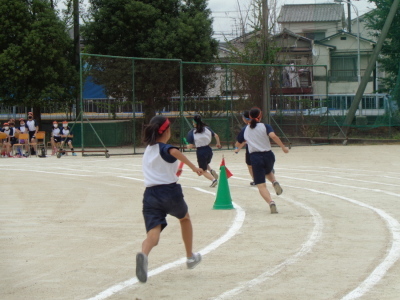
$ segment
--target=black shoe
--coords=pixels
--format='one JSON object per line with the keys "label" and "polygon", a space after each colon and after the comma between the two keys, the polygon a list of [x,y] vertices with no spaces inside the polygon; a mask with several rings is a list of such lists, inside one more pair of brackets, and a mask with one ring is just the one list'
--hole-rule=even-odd
{"label": "black shoe", "polygon": [[256,185],[254,181],[252,182],[250,182],[251,187],[252,186],[255,186]]}

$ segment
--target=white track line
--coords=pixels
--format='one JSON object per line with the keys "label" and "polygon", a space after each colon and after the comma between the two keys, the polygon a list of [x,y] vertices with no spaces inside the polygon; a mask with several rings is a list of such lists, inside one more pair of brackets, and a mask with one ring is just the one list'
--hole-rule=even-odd
{"label": "white track line", "polygon": [[312,231],[309,236],[308,240],[303,244],[300,250],[293,255],[271,269],[263,273],[257,277],[235,288],[224,293],[213,299],[220,300],[230,298],[242,292],[243,290],[248,289],[254,286],[262,283],[285,268],[287,266],[292,264],[296,262],[303,256],[310,252],[315,244],[317,243],[320,238],[322,233],[323,223],[322,218],[318,212],[314,209],[304,204],[300,203],[288,198],[280,196],[280,198],[284,199],[293,204],[301,207],[304,209],[309,211],[313,218],[314,226]]}
{"label": "white track line", "polygon": [[293,188],[309,190],[309,191],[334,197],[341,199],[368,209],[372,210],[378,214],[386,223],[389,230],[392,234],[392,244],[390,250],[385,258],[374,270],[359,286],[349,293],[342,298],[342,300],[347,300],[359,298],[369,291],[372,287],[378,283],[392,266],[400,257],[400,223],[395,219],[382,210],[372,206],[356,200],[349,198],[330,193],[320,191],[313,189],[303,188],[301,187],[287,186]]}
{"label": "white track line", "polygon": [[[392,245],[386,257],[360,285],[348,294],[341,299],[343,300],[349,300],[358,298],[368,292],[372,287],[378,283],[392,266],[400,257],[400,223],[395,219],[382,210],[356,200],[334,194],[307,188],[285,185],[288,187],[305,190],[338,198],[372,210],[382,217],[386,223],[390,232],[392,233]],[[230,297],[240,292],[245,288],[261,283],[263,281],[261,277],[264,276],[267,278],[277,273],[281,269],[274,271],[287,261],[277,266],[273,269],[264,273],[258,277],[236,288],[221,295],[214,299],[223,299],[227,297]],[[383,192],[390,195],[399,197],[400,195],[396,193],[386,192],[381,190],[358,187],[311,180],[302,179],[285,176],[280,176],[287,178],[304,181],[309,181],[315,183],[320,183],[351,188],[355,188],[373,191],[382,193]],[[241,177],[231,177],[241,180],[246,180]],[[229,296],[225,296],[225,294],[229,294]]]}
{"label": "white track line", "polygon": [[[50,174],[64,175],[69,176],[89,177],[94,176],[92,175],[86,175],[78,174],[64,173],[54,172],[44,171],[34,170],[30,169],[29,172],[43,173]],[[22,171],[26,172],[28,170],[24,169],[17,169],[13,168],[6,171]]]}
{"label": "white track line", "polygon": [[[201,250],[200,251],[201,255],[205,255],[214,250],[233,237],[238,233],[243,224],[245,217],[245,211],[237,204],[233,203],[234,207],[236,210],[236,215],[228,231],[222,236]],[[126,288],[130,287],[138,282],[137,278],[133,276],[133,278],[117,284],[109,288],[88,300],[100,300],[105,299],[122,290]],[[156,275],[162,272],[167,270],[178,266],[186,262],[186,258],[182,258],[172,262],[164,265],[156,269],[149,271],[148,276],[149,277]],[[196,190],[209,193],[214,195],[216,194],[199,188],[195,188]],[[143,181],[140,179],[126,177],[118,176],[123,178]]]}
{"label": "white track line", "polygon": [[[294,177],[284,176],[281,175],[280,177],[292,179],[296,181],[303,181],[315,183],[319,183],[325,185],[331,185],[343,187],[356,189],[367,190],[375,192],[382,194],[382,193],[393,196],[398,197],[400,197],[400,194],[398,193],[389,192],[384,190],[378,189],[374,189],[356,186],[347,185],[343,184],[334,183],[330,182],[326,182],[314,180],[305,179],[301,178]],[[345,180],[347,179],[342,178]]]}

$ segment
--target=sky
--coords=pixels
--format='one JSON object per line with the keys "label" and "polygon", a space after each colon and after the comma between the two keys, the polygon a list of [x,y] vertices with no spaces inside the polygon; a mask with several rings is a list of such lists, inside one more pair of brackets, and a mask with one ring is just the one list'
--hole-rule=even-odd
{"label": "sky", "polygon": [[[249,6],[250,0],[208,0],[208,6],[212,12],[214,35],[213,37],[220,41],[224,41],[224,36],[229,40],[240,35],[238,24],[239,24],[239,3],[242,10]],[[330,3],[335,3],[334,0],[278,0],[278,14],[281,6],[285,4],[297,4]],[[357,7],[360,16],[372,9],[375,8],[374,4],[369,2],[368,0],[351,0],[352,4]],[[351,15],[353,20],[356,16],[353,6],[352,8]],[[62,0],[60,0],[59,8],[63,8]],[[344,4],[346,14],[347,16],[347,4]],[[86,4],[89,1],[85,0]]]}
{"label": "sky", "polygon": [[[247,7],[251,0],[208,0],[208,6],[211,10],[214,21],[213,25],[214,33],[214,38],[223,41],[224,39],[224,35],[229,39],[233,38],[238,36],[239,4],[240,3],[242,10]],[[278,0],[278,11],[280,10],[280,6],[287,4],[303,4],[326,3],[335,3],[334,0]],[[357,9],[360,16],[374,8],[375,8],[374,4],[366,0],[352,0],[351,2]],[[352,6],[351,15],[352,19],[356,17],[356,14]],[[347,17],[347,4],[344,4],[346,15]]]}

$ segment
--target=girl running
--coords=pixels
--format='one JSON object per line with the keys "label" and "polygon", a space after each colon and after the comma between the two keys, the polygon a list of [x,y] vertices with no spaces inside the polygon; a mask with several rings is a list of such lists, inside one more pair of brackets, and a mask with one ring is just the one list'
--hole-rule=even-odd
{"label": "girl running", "polygon": [[201,262],[201,257],[200,253],[192,253],[193,234],[192,225],[188,211],[188,207],[183,196],[181,185],[177,184],[178,178],[176,174],[178,167],[178,160],[184,163],[200,176],[204,172],[188,160],[186,156],[180,152],[178,148],[168,144],[167,143],[171,136],[170,122],[166,117],[160,116],[156,116],[151,119],[150,123],[145,129],[144,136],[144,140],[147,145],[143,158],[143,162],[142,166],[144,177],[145,190],[143,200],[143,213],[147,235],[146,239],[142,242],[142,252],[137,253],[136,258],[136,274],[139,281],[143,282],[147,282],[148,256],[150,252],[159,242],[161,231],[167,226],[166,215],[169,214],[179,219],[181,227],[182,237],[185,246],[187,259],[186,263],[188,268],[192,269]]}
{"label": "girl running", "polygon": [[[234,152],[237,154],[244,146],[246,146],[245,161],[248,168],[249,173],[252,178],[252,182],[250,182],[250,185],[254,186],[255,185],[254,180],[252,168],[250,159],[250,155],[248,149],[247,143],[246,142],[242,143],[236,142],[235,144],[235,148]],[[249,125],[251,120],[249,115],[249,111],[244,111],[242,115],[242,119],[246,126]]]}
{"label": "girl running", "polygon": [[[251,182],[250,183],[251,186],[255,186],[253,172],[250,159],[250,155],[247,144],[246,142],[242,143],[236,142],[235,144],[235,148],[234,152],[237,154],[244,146],[246,146],[245,161],[249,171],[250,176],[251,176],[253,181]],[[249,111],[245,111],[242,115],[242,119],[246,126],[249,125],[251,120],[249,115]],[[272,168],[272,173],[275,174],[274,168],[273,170]]]}
{"label": "girl running", "polygon": [[272,171],[274,166],[275,158],[274,154],[271,149],[271,144],[269,138],[271,138],[275,143],[279,145],[284,153],[288,153],[289,149],[284,145],[280,139],[274,132],[273,128],[268,124],[260,123],[262,115],[260,108],[252,108],[249,114],[251,120],[249,125],[244,128],[239,134],[237,140],[240,144],[246,141],[248,146],[255,184],[259,190],[259,192],[265,201],[269,204],[271,213],[277,213],[276,205],[271,196],[266,186],[265,178],[272,182],[277,195],[280,195],[283,191],[279,184],[276,180],[273,172]]}
{"label": "girl running", "polygon": [[[212,137],[215,137],[216,141],[216,147],[221,148],[220,140],[218,135],[202,121],[200,115],[195,115],[193,121],[193,126],[196,127],[189,132],[186,139],[189,144],[186,148],[191,149],[194,145],[196,148],[196,152],[198,164],[200,168],[204,170],[204,176],[211,181],[210,187],[215,187],[217,184],[218,176],[217,172],[210,167],[210,163],[213,156],[213,152],[211,147],[208,145],[212,142]],[[206,172],[209,171],[210,173]]]}

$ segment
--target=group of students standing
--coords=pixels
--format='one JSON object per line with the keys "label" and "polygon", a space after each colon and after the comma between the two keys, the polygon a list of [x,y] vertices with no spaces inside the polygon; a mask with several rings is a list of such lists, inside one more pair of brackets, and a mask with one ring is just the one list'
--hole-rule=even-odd
{"label": "group of students standing", "polygon": [[[3,124],[3,126],[0,131],[6,134],[6,137],[0,141],[1,147],[1,157],[27,157],[30,155],[36,155],[36,150],[33,145],[37,144],[37,140],[36,136],[39,130],[39,126],[37,120],[35,120],[32,112],[29,112],[27,121],[23,118],[19,118],[19,126],[15,127],[15,120],[11,119]],[[73,156],[76,156],[72,143],[72,134],[67,121],[62,122],[63,126],[60,128],[57,121],[54,121],[51,133],[51,143],[53,152],[53,156],[57,151],[57,145],[62,147],[63,144],[67,144],[70,148]],[[12,147],[16,144],[22,144],[25,151],[24,154],[21,150],[13,154]],[[29,140],[19,138],[21,133],[28,133]]]}
{"label": "group of students standing", "polygon": [[[143,197],[142,211],[147,235],[142,244],[142,250],[136,254],[136,276],[140,282],[147,282],[148,256],[153,247],[158,244],[161,232],[167,225],[166,217],[168,213],[179,220],[187,258],[186,262],[187,268],[192,269],[202,261],[201,253],[193,253],[193,231],[187,205],[183,195],[181,185],[177,183],[180,172],[178,168],[178,160],[185,164],[199,176],[203,175],[211,181],[211,187],[217,186],[218,174],[210,166],[213,153],[209,145],[214,137],[217,143],[216,147],[221,148],[219,136],[201,120],[201,116],[197,115],[193,119],[193,129],[188,133],[187,140],[189,149],[196,147],[196,152],[198,167],[190,161],[179,149],[167,143],[171,136],[171,131],[169,119],[161,115],[152,118],[144,133],[144,140],[147,145],[143,158],[142,168],[144,176],[145,191]],[[266,185],[266,178],[273,184],[276,194],[280,195],[283,191],[274,174],[275,157],[271,147],[270,138],[286,153],[290,150],[285,146],[269,124],[261,123],[262,113],[259,108],[254,108],[243,114],[243,119],[246,124],[237,137],[235,153],[246,145],[246,162],[253,180],[253,185],[257,187],[262,198],[269,204],[271,214],[278,213],[275,203],[272,199]]]}

